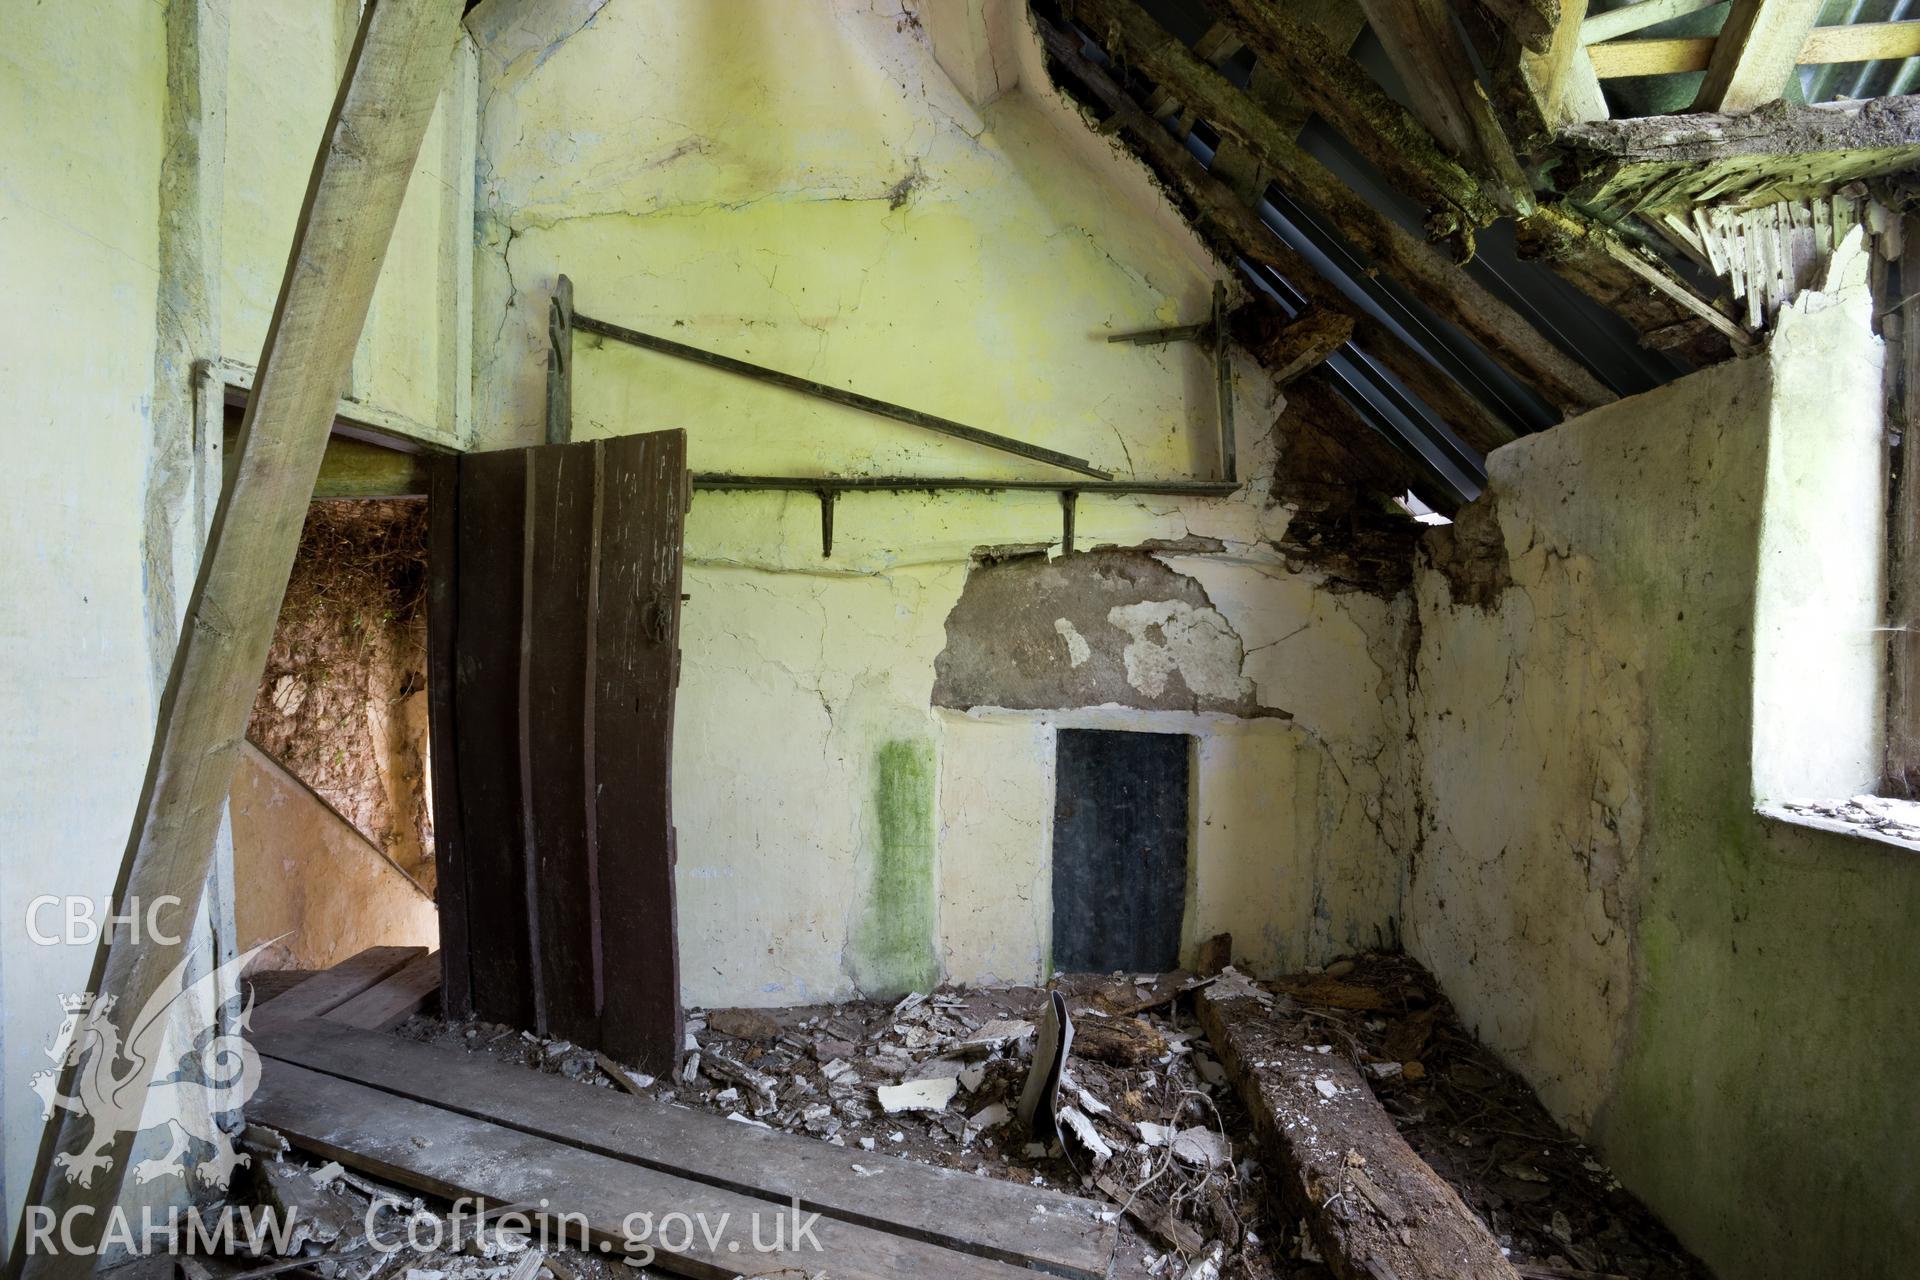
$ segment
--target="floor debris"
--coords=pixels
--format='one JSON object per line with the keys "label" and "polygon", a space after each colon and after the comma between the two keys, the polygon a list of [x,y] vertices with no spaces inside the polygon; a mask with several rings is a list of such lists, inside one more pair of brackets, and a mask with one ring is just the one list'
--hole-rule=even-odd
{"label": "floor debris", "polygon": [[[845,1147],[1106,1199],[1124,1228],[1115,1277],[1217,1275],[1228,1280],[1322,1280],[1332,1274],[1297,1221],[1282,1210],[1258,1158],[1252,1123],[1194,1016],[1193,975],[1070,975],[1055,981],[1076,1032],[1058,1081],[1061,1100],[1111,1154],[1097,1166],[1079,1137],[1034,1143],[1013,1113],[1037,1050],[1051,995],[1034,987],[948,988],[908,1000],[752,1011],[752,1020],[706,1012],[678,1074],[637,1090],[642,1096],[749,1120],[750,1090],[706,1069],[713,1052],[775,1082],[775,1105],[759,1122]],[[1465,1033],[1423,969],[1401,956],[1365,955],[1268,985],[1228,969],[1213,989],[1246,995],[1287,1024],[1306,1053],[1359,1070],[1353,1086],[1379,1095],[1408,1142],[1487,1224],[1523,1276],[1596,1274],[1642,1280],[1697,1280],[1708,1275],[1608,1173],[1595,1155],[1556,1127],[1526,1087]],[[544,1072],[561,1072],[539,1044],[489,1024],[447,1024],[419,1017],[401,1030],[414,1039],[457,1044]],[[877,1092],[932,1081],[953,1091],[939,1109],[887,1115]],[[1105,1043],[1125,1043],[1118,1063],[1084,1054],[1087,1027],[1123,1024]],[[620,1089],[618,1079],[597,1062],[585,1079]],[[1157,1044],[1159,1053],[1147,1057],[1131,1046]]]}

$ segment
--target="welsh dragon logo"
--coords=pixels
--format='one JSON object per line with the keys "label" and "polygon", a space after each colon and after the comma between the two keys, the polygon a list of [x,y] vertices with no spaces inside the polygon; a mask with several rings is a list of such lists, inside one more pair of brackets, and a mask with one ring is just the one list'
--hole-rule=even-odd
{"label": "welsh dragon logo", "polygon": [[[44,1102],[43,1118],[51,1118],[57,1108],[93,1119],[91,1135],[80,1151],[56,1153],[55,1162],[68,1180],[88,1187],[95,1172],[111,1167],[110,1147],[118,1134],[140,1131],[144,1112],[171,1130],[170,1150],[159,1158],[136,1162],[131,1173],[140,1184],[170,1173],[186,1174],[184,1158],[193,1151],[193,1141],[213,1147],[213,1155],[195,1165],[194,1173],[205,1186],[225,1189],[237,1168],[249,1162],[213,1118],[241,1108],[258,1086],[261,1065],[255,1049],[242,1038],[251,1016],[251,1000],[238,1016],[234,1033],[220,1034],[212,1026],[194,1035],[195,1010],[218,1010],[239,996],[239,978],[248,962],[269,943],[262,943],[187,986],[186,976],[191,956],[184,958],[143,1006],[123,1043],[111,1017],[115,999],[87,993],[61,998],[65,1016],[49,1055],[55,1066],[34,1074],[31,1086]],[[61,1072],[77,1064],[74,1095],[58,1094]],[[144,1080],[148,1085],[143,1098],[136,1086]]]}

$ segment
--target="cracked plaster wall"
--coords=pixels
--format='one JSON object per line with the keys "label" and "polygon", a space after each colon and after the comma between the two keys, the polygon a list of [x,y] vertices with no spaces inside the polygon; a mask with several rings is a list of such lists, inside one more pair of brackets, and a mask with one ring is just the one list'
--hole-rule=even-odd
{"label": "cracked plaster wall", "polygon": [[1420,769],[1420,830],[1404,901],[1409,948],[1436,972],[1470,1027],[1524,1072],[1556,1113],[1600,1144],[1616,1173],[1722,1276],[1905,1275],[1920,1237],[1920,1175],[1910,1145],[1920,1119],[1906,1069],[1920,1049],[1910,996],[1920,975],[1920,865],[1908,851],[1758,816],[1754,800],[1784,775],[1858,787],[1870,776],[1881,651],[1878,592],[1886,470],[1879,416],[1879,341],[1870,335],[1864,278],[1852,276],[1835,296],[1811,295],[1783,313],[1768,353],[1724,364],[1509,445],[1491,456],[1489,493],[1507,576],[1420,570],[1412,716]]}
{"label": "cracked plaster wall", "polygon": [[[1057,542],[1061,509],[1054,493],[849,495],[838,500],[833,557],[821,557],[818,500],[806,494],[699,492],[689,518],[674,769],[683,981],[689,1004],[785,1004],[897,984],[922,961],[871,918],[877,903],[909,901],[890,878],[932,830],[934,969],[953,980],[1036,979],[1048,953],[1053,734],[1059,724],[1191,733],[1200,737],[1187,942],[1231,929],[1241,955],[1264,971],[1294,966],[1391,935],[1400,830],[1405,602],[1329,592],[1285,568],[1271,547],[1288,514],[1266,500],[1276,403],[1251,365],[1239,369],[1240,473],[1261,478],[1231,500],[1082,497],[1078,546],[1152,547],[1177,597],[1212,609],[1181,655],[1231,653],[1211,687],[1296,720],[1035,698],[1024,708],[934,709],[935,666],[979,546]],[[559,272],[571,276],[580,312],[915,406],[1091,459],[1125,477],[1209,476],[1217,465],[1211,370],[1193,349],[1110,347],[1103,334],[1203,315],[1217,268],[1138,168],[1046,90],[1031,32],[1015,32],[1021,87],[977,111],[946,79],[911,8],[837,0],[817,6],[604,0],[490,0],[472,14],[481,68],[475,411],[488,447],[542,439],[547,300]],[[1059,479],[1065,474],[658,356],[577,338],[573,389],[576,438],[685,426],[693,469],[768,474],[906,473]],[[1083,637],[1096,665],[1143,641],[1112,627]],[[1135,627],[1153,648],[1163,632],[1150,617]],[[928,753],[931,770],[885,766]]]}
{"label": "cracked plaster wall", "polygon": [[[0,628],[0,718],[6,725],[6,768],[0,771],[0,1009],[1,1195],[9,1223],[19,1215],[41,1130],[38,1098],[26,1087],[60,1021],[57,995],[84,989],[95,950],[89,944],[34,945],[24,928],[27,903],[43,894],[105,897],[115,882],[151,746],[152,726],[221,472],[195,428],[193,365],[204,360],[257,361],[308,178],[358,12],[358,1],[104,0],[89,5],[11,5],[0,60],[0,123],[11,142],[0,162],[0,275],[17,301],[0,320],[0,380],[6,388],[0,459],[15,491],[4,506],[6,585]],[[459,296],[471,267],[472,63],[447,92],[414,176],[348,392],[365,403],[419,421],[422,435],[447,441],[462,436],[469,350]],[[163,1178],[124,1193],[131,1212],[186,1196],[180,1178]]]}

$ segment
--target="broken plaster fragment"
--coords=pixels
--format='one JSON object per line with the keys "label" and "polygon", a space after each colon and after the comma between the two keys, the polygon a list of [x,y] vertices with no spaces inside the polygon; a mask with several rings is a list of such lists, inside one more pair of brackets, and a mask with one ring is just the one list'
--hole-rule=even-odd
{"label": "broken plaster fragment", "polygon": [[894,1086],[882,1086],[876,1092],[877,1099],[888,1114],[925,1111],[936,1112],[943,1110],[953,1098],[958,1089],[958,1080],[953,1077],[935,1077],[905,1082]]}
{"label": "broken plaster fragment", "polygon": [[1182,1162],[1198,1168],[1219,1168],[1231,1163],[1231,1148],[1225,1136],[1209,1129],[1196,1127],[1180,1131],[1173,1136],[1171,1143],[1173,1155]]}
{"label": "broken plaster fragment", "polygon": [[1143,1121],[1137,1123],[1137,1128],[1144,1144],[1150,1147],[1164,1146],[1171,1141],[1176,1131],[1171,1127]]}
{"label": "broken plaster fragment", "polygon": [[1057,1118],[1064,1129],[1072,1134],[1091,1156],[1095,1165],[1102,1164],[1112,1156],[1112,1149],[1101,1137],[1090,1119],[1079,1108],[1067,1107],[1057,1111]]}

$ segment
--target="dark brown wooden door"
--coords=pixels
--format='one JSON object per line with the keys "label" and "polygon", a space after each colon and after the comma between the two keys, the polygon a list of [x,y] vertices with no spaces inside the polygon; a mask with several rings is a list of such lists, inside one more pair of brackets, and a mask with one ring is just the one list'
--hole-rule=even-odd
{"label": "dark brown wooden door", "polygon": [[467,455],[441,462],[433,483],[429,628],[435,830],[445,1006],[451,1011],[556,1035],[662,1074],[673,1069],[682,1041],[674,902],[670,769],[687,478],[684,432],[669,432]]}

